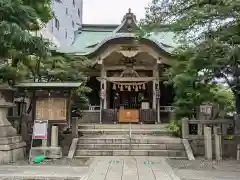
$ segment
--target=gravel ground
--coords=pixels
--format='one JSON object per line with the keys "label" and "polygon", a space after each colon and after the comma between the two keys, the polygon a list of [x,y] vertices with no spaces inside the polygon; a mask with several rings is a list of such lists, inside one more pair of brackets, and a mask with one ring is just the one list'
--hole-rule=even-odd
{"label": "gravel ground", "polygon": [[[52,166],[50,165],[54,166],[58,165],[59,166],[84,166],[89,165],[88,163],[90,159],[91,158],[86,157],[75,159],[69,159],[65,157],[64,158],[58,159],[46,159],[45,161],[35,165],[38,166]],[[18,160],[20,161],[4,164],[2,165],[13,165],[20,166],[29,165],[28,160],[29,159],[24,159],[26,160]],[[32,164],[33,166],[36,164]]]}
{"label": "gravel ground", "polygon": [[229,159],[218,161],[214,160],[212,161],[206,160],[203,158],[198,158],[195,160],[191,161],[187,160],[183,160],[169,159],[166,161],[170,164],[169,165],[176,169],[182,169],[199,170],[214,170],[225,171],[240,172],[240,161]]}

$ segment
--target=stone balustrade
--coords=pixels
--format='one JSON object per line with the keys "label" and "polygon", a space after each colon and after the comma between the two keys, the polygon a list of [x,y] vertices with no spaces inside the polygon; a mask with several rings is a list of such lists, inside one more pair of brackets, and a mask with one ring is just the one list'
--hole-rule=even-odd
{"label": "stone balustrade", "polygon": [[[188,140],[190,144],[195,156],[200,156],[205,155],[206,159],[211,160],[214,156],[217,160],[221,160],[222,156],[231,157],[235,157],[236,153],[235,142],[231,139],[227,139],[232,136],[229,135],[235,135],[234,128],[234,120],[230,119],[208,120],[195,120],[183,119],[182,122],[182,138]],[[192,127],[196,128],[196,131],[191,131]]]}
{"label": "stone balustrade", "polygon": [[[229,129],[233,129],[234,131],[234,121],[230,119],[212,120],[195,120],[183,119],[182,122],[182,138],[191,140],[198,139],[203,139],[204,135],[204,127],[211,127],[212,129],[215,127],[220,127],[220,134],[223,135],[233,134],[234,132],[229,133]],[[196,125],[197,132],[195,133],[190,132],[190,126],[192,125]]]}

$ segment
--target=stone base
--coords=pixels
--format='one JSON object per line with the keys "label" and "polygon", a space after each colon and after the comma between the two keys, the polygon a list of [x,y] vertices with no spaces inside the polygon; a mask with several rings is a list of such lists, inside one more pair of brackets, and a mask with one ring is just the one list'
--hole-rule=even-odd
{"label": "stone base", "polygon": [[53,159],[58,159],[62,158],[62,148],[60,147],[51,147],[49,150],[48,158]]}
{"label": "stone base", "polygon": [[0,138],[0,164],[12,162],[14,162],[18,160],[23,159],[25,154],[25,149],[26,143],[23,141],[21,136],[15,136],[13,137],[4,137]]}
{"label": "stone base", "polygon": [[15,128],[13,128],[11,124],[7,125],[0,125],[0,138],[3,137],[11,137],[16,135],[17,133]]}
{"label": "stone base", "polygon": [[32,155],[31,160],[34,157],[41,155],[45,155],[47,158],[54,159],[58,159],[62,158],[62,148],[60,147],[51,147],[45,146],[47,147],[40,146],[42,147],[32,147],[31,152]]}

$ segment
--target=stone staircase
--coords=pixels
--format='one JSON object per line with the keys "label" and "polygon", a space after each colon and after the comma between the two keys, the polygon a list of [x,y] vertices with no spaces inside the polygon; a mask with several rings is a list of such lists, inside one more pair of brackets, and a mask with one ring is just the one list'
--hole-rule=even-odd
{"label": "stone staircase", "polygon": [[169,133],[165,130],[165,126],[167,125],[161,124],[117,124],[81,124],[83,125],[79,125],[79,131],[83,134],[85,135],[90,134],[95,134],[93,135],[99,134],[103,134],[122,135],[129,135],[129,134],[131,130],[132,134],[150,134],[165,135]]}
{"label": "stone staircase", "polygon": [[184,147],[180,138],[173,137],[168,134],[165,129],[165,125],[160,124],[150,125],[141,125],[135,124],[131,125],[130,129],[128,124],[117,124],[113,125],[84,125],[80,126],[80,132],[84,135],[78,139],[76,146],[75,157],[77,158],[83,156],[161,156],[186,159],[186,153]]}

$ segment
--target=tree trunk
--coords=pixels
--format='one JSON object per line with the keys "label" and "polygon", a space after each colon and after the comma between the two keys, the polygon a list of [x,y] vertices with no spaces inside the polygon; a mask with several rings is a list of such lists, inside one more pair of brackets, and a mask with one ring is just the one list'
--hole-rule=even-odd
{"label": "tree trunk", "polygon": [[236,110],[237,114],[240,114],[240,94],[239,93],[235,93],[235,100]]}

